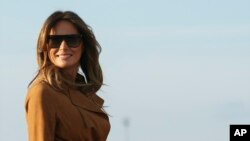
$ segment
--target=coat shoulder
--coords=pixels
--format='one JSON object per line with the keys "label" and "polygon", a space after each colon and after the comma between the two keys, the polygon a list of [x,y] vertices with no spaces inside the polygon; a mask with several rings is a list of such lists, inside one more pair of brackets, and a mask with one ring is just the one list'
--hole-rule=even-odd
{"label": "coat shoulder", "polygon": [[28,88],[27,92],[26,101],[29,99],[53,99],[53,92],[54,94],[52,87],[47,84],[47,83],[43,81],[39,81],[41,82],[38,82],[34,84],[33,84]]}

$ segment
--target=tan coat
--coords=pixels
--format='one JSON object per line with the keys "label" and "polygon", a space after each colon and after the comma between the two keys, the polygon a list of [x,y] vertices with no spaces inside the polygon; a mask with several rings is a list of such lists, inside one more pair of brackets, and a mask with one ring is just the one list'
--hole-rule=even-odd
{"label": "tan coat", "polygon": [[99,97],[97,95],[93,95],[88,97],[78,91],[72,90],[70,91],[70,95],[68,96],[57,91],[56,91],[45,82],[40,82],[30,87],[25,102],[26,116],[28,127],[29,141],[106,141],[110,128],[109,120],[107,115],[101,109],[104,101]]}

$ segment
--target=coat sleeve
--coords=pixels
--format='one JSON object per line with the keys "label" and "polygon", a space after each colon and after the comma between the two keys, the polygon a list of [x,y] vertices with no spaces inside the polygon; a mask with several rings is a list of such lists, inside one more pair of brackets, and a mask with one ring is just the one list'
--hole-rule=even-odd
{"label": "coat sleeve", "polygon": [[29,141],[54,141],[56,121],[56,117],[55,108],[53,104],[53,98],[51,97],[51,93],[48,92],[44,86],[40,84],[40,85],[30,88],[27,95],[25,104],[26,116],[28,131],[28,135]]}

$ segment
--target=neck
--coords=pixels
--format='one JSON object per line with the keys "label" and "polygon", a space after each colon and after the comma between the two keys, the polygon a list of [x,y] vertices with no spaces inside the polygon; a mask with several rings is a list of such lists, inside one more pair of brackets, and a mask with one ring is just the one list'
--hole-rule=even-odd
{"label": "neck", "polygon": [[63,73],[64,72],[70,76],[73,80],[75,80],[77,75],[78,69],[78,67],[73,67],[75,68],[67,68],[63,69]]}

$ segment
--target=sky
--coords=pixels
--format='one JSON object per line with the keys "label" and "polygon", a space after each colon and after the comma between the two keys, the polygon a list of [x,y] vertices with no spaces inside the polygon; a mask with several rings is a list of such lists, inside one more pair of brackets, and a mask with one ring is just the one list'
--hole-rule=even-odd
{"label": "sky", "polygon": [[229,141],[229,124],[250,124],[250,29],[250,0],[153,0],[149,1],[141,0],[111,0],[101,1],[94,0],[88,1],[80,0],[66,1],[68,0],[54,1],[49,0],[37,1],[0,0],[0,60],[0,140],[7,141],[27,140],[27,133],[25,117],[24,104],[28,84],[36,73],[37,68],[36,59],[36,43],[39,31],[46,18],[56,10],[68,10],[76,12],[85,22],[91,26],[97,39],[102,47],[100,61],[104,74],[105,85],[98,93],[105,101],[105,108],[110,115],[111,130],[107,141],[222,141]]}

